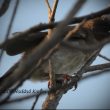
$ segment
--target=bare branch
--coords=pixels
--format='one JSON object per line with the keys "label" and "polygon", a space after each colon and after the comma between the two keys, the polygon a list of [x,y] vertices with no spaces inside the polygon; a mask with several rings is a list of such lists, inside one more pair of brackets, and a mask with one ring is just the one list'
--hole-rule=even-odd
{"label": "bare branch", "polygon": [[54,4],[53,4],[51,16],[50,21],[54,21],[55,17],[54,19],[56,11],[58,5],[58,1],[60,0],[54,0]]}
{"label": "bare branch", "polygon": [[38,92],[35,98],[35,100],[32,106],[31,110],[35,110],[34,109],[39,97],[42,93],[42,88],[39,92],[39,94]]}
{"label": "bare branch", "polygon": [[50,21],[50,18],[52,10],[48,1],[49,0],[45,0],[46,6],[47,4],[48,12],[48,18]]}
{"label": "bare branch", "polygon": [[81,82],[90,78],[96,77],[95,78],[97,77],[95,76],[99,76],[103,74],[109,74],[110,72],[110,68],[102,70],[94,72],[93,72],[84,76],[84,77],[81,78],[83,79],[79,81]]}
{"label": "bare branch", "polygon": [[49,93],[45,101],[42,106],[42,110],[51,109],[56,109],[57,105],[58,107],[59,102],[63,95],[64,93],[65,95],[65,89],[64,91],[62,90],[57,90],[57,91],[53,93]]}
{"label": "bare branch", "polygon": [[85,72],[88,72],[100,70],[104,70],[110,68],[110,63],[104,63],[106,64],[102,64],[91,66],[87,67],[85,70]]}
{"label": "bare branch", "polygon": [[[48,8],[48,15],[49,23],[50,23],[54,22],[55,18],[54,20],[56,9],[58,4],[58,0],[54,0],[54,4],[52,10],[50,8],[50,4],[49,6],[48,0],[46,0]],[[51,85],[52,86],[53,84],[53,87],[56,87],[55,77],[55,73],[53,71],[53,67],[52,62],[49,58],[49,85],[47,86]],[[53,30],[52,29],[48,29],[48,33],[47,38],[49,39],[51,36]]]}
{"label": "bare branch", "polygon": [[101,54],[99,54],[99,58],[100,57],[106,60],[106,61],[110,61],[110,59],[105,56]]}

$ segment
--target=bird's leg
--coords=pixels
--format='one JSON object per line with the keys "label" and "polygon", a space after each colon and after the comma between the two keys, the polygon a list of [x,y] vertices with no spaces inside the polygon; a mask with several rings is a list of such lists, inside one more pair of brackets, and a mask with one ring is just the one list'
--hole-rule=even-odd
{"label": "bird's leg", "polygon": [[[76,73],[75,72],[73,77],[76,77],[78,81],[79,80],[82,78],[82,75]],[[74,87],[73,91],[77,89],[78,84],[77,80],[74,85]]]}
{"label": "bird's leg", "polygon": [[72,76],[65,74],[63,76],[63,84],[67,84],[71,82],[72,78]]}
{"label": "bird's leg", "polygon": [[60,84],[60,86],[62,86],[71,82],[72,80],[72,76],[65,74],[60,74],[59,77],[57,76],[59,78],[56,78],[56,86]]}
{"label": "bird's leg", "polygon": [[[72,76],[66,74],[62,74],[56,77],[59,77],[54,79],[56,80],[54,80],[55,81],[55,85],[53,82],[51,76],[51,74],[49,74],[48,88],[50,89],[54,87],[55,87],[56,84],[56,86],[62,86],[71,82],[72,78]],[[53,71],[48,71],[51,72]]]}
{"label": "bird's leg", "polygon": [[[73,79],[73,77],[77,77],[79,80],[80,76],[79,75],[71,76],[67,74],[60,74],[60,76],[56,76],[59,78],[57,79],[56,80],[56,85],[57,87],[61,87],[67,84],[71,83],[71,82]],[[77,81],[74,85],[74,90],[76,90],[77,86]]]}

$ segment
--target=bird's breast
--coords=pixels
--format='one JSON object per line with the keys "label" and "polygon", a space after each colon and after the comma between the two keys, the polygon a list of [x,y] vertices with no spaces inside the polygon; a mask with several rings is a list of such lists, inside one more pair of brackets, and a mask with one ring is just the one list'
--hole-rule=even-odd
{"label": "bird's breast", "polygon": [[[51,57],[51,59],[50,57],[52,70],[55,74],[67,74],[71,75],[79,70],[84,62],[83,62],[85,58],[85,55],[80,51],[73,49],[74,50],[61,46]],[[43,66],[45,72],[47,73],[49,69],[48,68],[48,62],[46,62]]]}

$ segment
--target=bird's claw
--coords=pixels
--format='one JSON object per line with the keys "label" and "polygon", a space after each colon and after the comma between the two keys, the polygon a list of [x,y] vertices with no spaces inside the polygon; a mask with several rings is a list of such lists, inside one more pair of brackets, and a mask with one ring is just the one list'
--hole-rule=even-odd
{"label": "bird's claw", "polygon": [[53,83],[50,79],[48,82],[48,88],[51,89],[52,89],[54,84]]}
{"label": "bird's claw", "polygon": [[63,78],[63,82],[64,86],[65,84],[69,84],[72,80],[72,77],[66,74],[64,74]]}
{"label": "bird's claw", "polygon": [[[72,80],[72,76],[70,76],[66,74],[65,73],[61,79],[56,79],[56,87],[61,87],[65,85],[70,83]],[[51,89],[55,86],[54,85],[52,81],[50,79],[48,82],[48,88]],[[77,88],[77,81],[74,85],[74,87],[73,91],[75,91]],[[78,77],[79,77],[79,76],[78,75]]]}
{"label": "bird's claw", "polygon": [[75,91],[76,90],[78,85],[77,82],[74,84],[74,89],[71,91]]}
{"label": "bird's claw", "polygon": [[[64,84],[68,84],[72,81],[71,80],[72,77],[66,74],[65,73],[61,79],[56,79],[56,87],[60,87],[66,85]],[[51,89],[55,86],[54,85],[52,81],[50,79],[48,82],[48,88]]]}

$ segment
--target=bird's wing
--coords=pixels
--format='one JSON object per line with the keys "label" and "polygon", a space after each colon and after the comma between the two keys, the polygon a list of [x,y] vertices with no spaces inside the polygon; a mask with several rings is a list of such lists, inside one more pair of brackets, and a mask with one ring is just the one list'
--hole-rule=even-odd
{"label": "bird's wing", "polygon": [[6,51],[8,55],[16,55],[26,51],[31,48],[35,47],[36,46],[44,39],[47,34],[47,32],[42,32],[32,33],[26,34],[19,32],[21,33],[16,33],[18,34],[14,35],[14,37],[9,39],[4,42],[5,43],[0,44],[0,49],[2,49]]}

